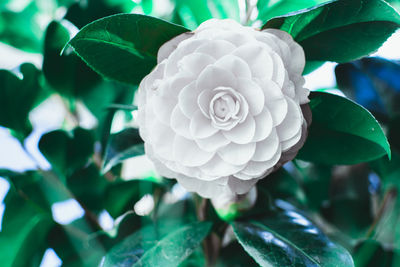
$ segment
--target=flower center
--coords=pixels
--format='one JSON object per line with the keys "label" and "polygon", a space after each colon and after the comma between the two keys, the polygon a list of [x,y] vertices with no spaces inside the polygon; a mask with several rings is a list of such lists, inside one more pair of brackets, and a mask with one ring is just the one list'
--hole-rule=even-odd
{"label": "flower center", "polygon": [[235,101],[231,95],[221,93],[223,94],[223,95],[217,98],[214,102],[213,108],[216,116],[221,119],[224,119],[233,115],[235,111],[235,106],[239,104]]}
{"label": "flower center", "polygon": [[228,130],[234,127],[238,123],[243,121],[247,115],[247,104],[242,95],[231,88],[227,87],[218,87],[214,90],[215,94],[212,98],[209,105],[209,115],[211,119],[214,126],[220,129]]}

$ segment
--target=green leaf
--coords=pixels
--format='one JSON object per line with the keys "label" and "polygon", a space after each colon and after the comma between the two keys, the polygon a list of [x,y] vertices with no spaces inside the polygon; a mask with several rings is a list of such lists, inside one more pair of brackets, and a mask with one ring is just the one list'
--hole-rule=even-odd
{"label": "green leaf", "polygon": [[263,179],[258,182],[257,188],[262,188],[268,192],[275,200],[277,198],[282,199],[292,199],[301,203],[305,203],[305,195],[299,183],[294,176],[283,168],[280,168],[275,172],[269,175],[267,179]]}
{"label": "green leaf", "polygon": [[280,0],[276,1],[264,0],[259,0],[257,3],[257,7],[259,12],[258,15],[258,19],[265,22],[274,17],[284,15],[290,12],[296,11],[314,6],[322,3],[330,1],[328,0]]}
{"label": "green leaf", "polygon": [[2,228],[0,234],[0,249],[1,266],[39,266],[41,258],[46,248],[45,238],[53,223],[49,214],[44,213],[32,202],[25,199],[20,195],[18,193],[15,188],[11,187],[4,201],[5,209],[2,221]]}
{"label": "green leaf", "polygon": [[158,50],[162,44],[180,34],[188,31],[187,29],[150,16],[134,14],[120,14],[107,17],[93,22],[85,26],[69,43],[77,54],[94,70],[107,78],[126,83],[136,85],[149,73],[156,64],[156,58]]}
{"label": "green leaf", "polygon": [[277,28],[288,32],[304,48],[307,60],[346,62],[362,57],[371,53],[378,49],[382,44],[400,26],[400,16],[395,9],[382,0],[339,0],[327,3],[320,6],[284,16],[275,18],[266,23],[263,28]]}
{"label": "green leaf", "polygon": [[85,267],[98,266],[102,257],[106,252],[96,237],[98,237],[98,232],[94,232],[88,224],[83,219],[79,219],[67,225],[62,225],[56,224],[49,233],[46,240],[49,247],[53,249],[61,260],[62,260],[63,266],[80,266]]}
{"label": "green leaf", "polygon": [[125,239],[122,243],[113,248],[106,256],[102,266],[161,266],[165,267],[172,266],[177,266],[187,258],[207,235],[213,225],[209,222],[197,222],[182,227],[172,232],[163,238],[159,239],[156,232],[153,227],[149,227],[143,228],[134,234]]}
{"label": "green leaf", "polygon": [[30,1],[30,3],[22,10],[18,12],[14,12],[9,10],[0,10],[0,38],[1,42],[7,43],[17,48],[30,52],[41,52],[41,40],[43,35],[38,18],[40,16],[46,16],[45,12],[40,12],[40,11],[35,1]]}
{"label": "green leaf", "polygon": [[277,206],[276,210],[260,219],[243,222],[235,222],[232,224],[235,234],[243,248],[262,266],[341,266],[345,267],[350,266],[354,266],[350,254],[342,247],[331,242],[313,223],[287,203],[280,200],[276,202]]}
{"label": "green leaf", "polygon": [[61,51],[70,38],[70,33],[60,22],[52,21],[48,26],[45,34],[43,60],[43,73],[47,81],[51,86],[55,90],[62,95],[67,97],[74,98],[80,97],[89,91],[100,82],[100,77],[87,66],[79,57],[72,53],[60,55]]}
{"label": "green leaf", "polygon": [[76,128],[71,132],[67,132],[62,130],[58,130],[47,133],[42,136],[39,142],[39,148],[42,153],[52,165],[54,169],[63,175],[70,175],[75,169],[84,165],[93,153],[94,149],[94,137],[91,131],[80,128]]}
{"label": "green leaf", "polygon": [[231,243],[225,247],[222,248],[216,265],[218,267],[253,267],[259,266],[253,259],[253,258],[248,255],[237,241]]}
{"label": "green leaf", "polygon": [[32,127],[29,121],[28,115],[30,111],[35,105],[41,93],[41,88],[39,84],[39,77],[40,73],[35,66],[29,63],[25,63],[20,66],[18,75],[22,75],[22,78],[11,72],[6,70],[0,70],[0,125],[11,129],[17,132],[18,135],[22,135],[20,139],[29,135],[32,129]]}
{"label": "green leaf", "polygon": [[189,1],[183,0],[175,0],[175,6],[174,13],[176,17],[173,19],[188,28],[193,29],[197,28],[201,23],[212,18],[225,19],[229,18],[240,22],[239,7],[237,1],[225,0],[193,0]]}
{"label": "green leaf", "polygon": [[367,239],[358,243],[355,248],[353,255],[356,266],[361,267],[371,267],[375,266],[392,267],[397,266],[395,261],[398,261],[400,257],[399,251],[396,251],[389,247],[383,247],[380,243],[375,240],[371,239]]}
{"label": "green leaf", "polygon": [[328,93],[318,92],[312,92],[310,95],[310,106],[313,114],[312,123],[310,127],[307,140],[303,147],[299,152],[297,158],[303,160],[334,165],[335,164],[354,164],[379,158],[386,154],[390,157],[391,153],[389,144],[379,124],[372,115],[372,114],[361,106],[346,98]]}
{"label": "green leaf", "polygon": [[74,196],[83,205],[88,209],[92,211],[99,212],[104,209],[104,205],[103,201],[106,189],[111,184],[105,177],[101,175],[98,167],[93,163],[90,164],[74,171],[71,175],[67,177],[67,181],[66,184],[68,188]]}
{"label": "green leaf", "polygon": [[135,180],[131,180],[129,181],[117,181],[109,185],[106,190],[103,196],[103,207],[109,212],[111,216],[115,218],[123,214],[128,211],[132,210],[135,203],[141,199],[144,195],[149,194],[153,194],[154,190],[159,188],[162,186],[151,181]]}
{"label": "green leaf", "polygon": [[15,188],[19,192],[23,195],[25,199],[31,201],[42,213],[46,213],[51,216],[51,207],[53,203],[63,201],[71,198],[71,194],[69,192],[59,180],[57,176],[50,172],[46,171],[29,171],[24,173],[14,174],[6,176],[6,177]]}
{"label": "green leaf", "polygon": [[138,129],[133,128],[129,128],[110,136],[106,150],[103,166],[103,171],[104,173],[110,170],[114,166],[120,163],[126,159],[144,154],[144,144],[142,139],[140,138]]}

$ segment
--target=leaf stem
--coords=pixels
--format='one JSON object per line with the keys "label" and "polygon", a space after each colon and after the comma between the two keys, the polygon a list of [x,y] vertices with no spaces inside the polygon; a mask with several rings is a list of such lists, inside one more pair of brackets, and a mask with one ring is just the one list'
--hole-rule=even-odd
{"label": "leaf stem", "polygon": [[396,188],[390,188],[385,194],[381,205],[377,212],[374,220],[367,232],[366,236],[369,238],[371,237],[375,230],[377,225],[383,216],[385,212],[392,202],[397,198],[398,194]]}

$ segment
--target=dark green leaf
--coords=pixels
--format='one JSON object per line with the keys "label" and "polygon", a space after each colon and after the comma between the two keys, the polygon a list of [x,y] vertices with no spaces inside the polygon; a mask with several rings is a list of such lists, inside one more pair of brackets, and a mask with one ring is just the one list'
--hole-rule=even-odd
{"label": "dark green leaf", "polygon": [[103,201],[106,189],[111,184],[105,177],[101,175],[98,167],[93,163],[92,163],[87,166],[85,166],[74,171],[71,175],[67,177],[67,182],[66,184],[68,188],[74,196],[83,205],[87,208],[92,211],[98,212],[104,209],[104,205]]}
{"label": "dark green leaf", "polygon": [[36,103],[41,93],[41,88],[39,84],[39,77],[40,73],[33,64],[26,63],[21,65],[19,70],[22,77],[22,80],[12,72],[5,70],[0,70],[0,125],[11,129],[17,132],[22,138],[27,136],[31,132],[32,128],[28,118],[29,113]]}
{"label": "dark green leaf", "polygon": [[189,1],[183,0],[175,0],[176,5],[174,10],[176,17],[174,20],[180,23],[186,27],[190,29],[194,29],[203,22],[209,19],[216,18],[223,19],[230,18],[239,21],[239,7],[237,1],[225,0],[193,0]]}
{"label": "dark green leaf", "polygon": [[392,267],[397,266],[394,259],[400,257],[398,251],[396,252],[389,248],[384,248],[380,243],[376,241],[371,239],[367,239],[358,243],[355,248],[354,255],[354,262],[357,267],[373,267],[377,266],[386,267]]}
{"label": "dark green leaf", "polygon": [[354,266],[350,254],[343,248],[331,242],[313,223],[287,203],[282,201],[277,201],[277,209],[263,218],[256,219],[249,222],[233,222],[233,228],[236,236],[243,247],[261,266],[341,266],[345,267],[350,266]]}
{"label": "dark green leaf", "polygon": [[51,207],[53,203],[66,200],[72,197],[67,189],[63,185],[58,178],[52,173],[43,171],[39,172],[35,171],[29,171],[29,172],[6,176],[6,177],[15,188],[19,192],[28,200],[35,204],[37,208],[42,212],[51,215]]}
{"label": "dark green leaf", "polygon": [[63,48],[70,38],[70,33],[60,22],[54,21],[47,26],[44,43],[43,66],[43,73],[51,87],[64,96],[72,98],[80,97],[90,90],[100,82],[100,77],[87,66],[79,57],[72,53],[60,55]]}
{"label": "dark green leaf", "polygon": [[379,124],[371,114],[365,109],[357,104],[346,98],[328,93],[318,92],[312,92],[310,96],[311,101],[310,104],[313,116],[313,120],[311,125],[306,143],[300,151],[297,158],[308,161],[330,164],[354,164],[371,160],[376,159],[386,154],[390,157],[391,154],[389,144]]}
{"label": "dark green leaf", "polygon": [[[329,195],[329,200],[325,201],[321,212],[325,219],[336,226],[340,230],[353,238],[360,238],[364,237],[374,218],[372,204],[379,191],[379,178],[371,176],[369,168],[367,164],[359,164],[347,166],[335,166],[332,170],[332,179],[330,180]],[[318,190],[314,186],[313,190]]]}
{"label": "dark green leaf", "polygon": [[121,14],[111,16],[95,21],[85,26],[69,43],[80,57],[90,66],[96,71],[107,78],[130,84],[137,85],[152,69],[156,64],[156,58],[158,50],[162,44],[180,34],[189,31],[184,28],[159,19],[143,15],[133,14]]}
{"label": "dark green leaf", "polygon": [[135,203],[141,199],[144,195],[148,194],[152,194],[156,188],[160,188],[160,185],[149,181],[133,180],[128,181],[118,181],[111,184],[107,187],[106,191],[103,196],[104,208],[115,218],[123,214],[128,211],[132,210]]}
{"label": "dark green leaf", "polygon": [[314,6],[322,3],[330,1],[328,0],[280,0],[276,1],[264,0],[259,0],[257,3],[257,7],[259,12],[258,15],[258,19],[265,22],[274,17],[284,15],[290,12],[296,11]]}
{"label": "dark green leaf", "polygon": [[47,239],[48,246],[54,250],[62,261],[64,266],[80,266],[85,267],[98,266],[102,257],[106,253],[103,247],[96,238],[98,234],[93,232],[90,226],[82,219],[79,219],[68,225],[55,225],[48,234]]}
{"label": "dark green leaf", "polygon": [[153,227],[149,227],[143,228],[136,233],[130,236],[110,251],[106,256],[102,266],[166,266],[177,266],[191,254],[194,250],[207,235],[211,228],[211,223],[207,222],[197,222],[182,227],[172,232],[166,236],[160,239]]}
{"label": "dark green leaf", "polygon": [[15,12],[8,10],[0,10],[0,40],[11,45],[20,49],[25,50],[29,52],[41,52],[41,40],[43,33],[39,24],[37,17],[39,15],[48,15],[46,14],[41,14],[41,13],[35,1],[31,1],[24,9],[19,12]]}
{"label": "dark green leaf", "polygon": [[71,22],[80,29],[87,24],[101,18],[112,15],[120,13],[129,13],[135,5],[137,5],[134,1],[130,0],[86,0],[85,2],[81,2],[73,0],[73,4],[69,7],[67,13],[64,18]]}
{"label": "dark green leaf", "polygon": [[53,168],[63,175],[67,175],[77,168],[82,166],[87,163],[87,161],[93,153],[94,147],[94,137],[92,132],[81,128],[75,128],[72,133],[61,130],[52,131],[42,136],[39,142],[39,149],[51,164],[52,164]]}
{"label": "dark green leaf", "polygon": [[253,259],[253,258],[249,256],[240,244],[236,241],[234,242],[233,242],[227,246],[222,248],[219,256],[218,261],[216,266],[219,267],[253,267],[260,266]]}
{"label": "dark green leaf", "polygon": [[144,154],[144,147],[143,140],[140,138],[138,129],[132,128],[128,128],[118,133],[114,134],[109,137],[109,141],[106,150],[103,166],[103,172],[107,172],[114,166],[126,159]]}
{"label": "dark green leaf", "polygon": [[400,14],[383,0],[339,0],[327,3],[318,7],[309,9],[296,13],[285,16],[275,18],[269,21],[263,28],[277,28],[286,31],[293,36],[296,41],[304,48],[307,60],[346,62],[365,56],[378,49],[395,30],[399,28],[400,22]]}
{"label": "dark green leaf", "polygon": [[2,266],[30,266],[39,265],[42,256],[46,248],[45,238],[53,223],[49,214],[42,212],[33,202],[26,200],[18,194],[15,188],[11,187],[4,201],[5,209],[2,221],[2,228],[0,234],[0,256]]}
{"label": "dark green leaf", "polygon": [[296,178],[283,168],[281,168],[275,172],[271,174],[265,179],[260,180],[257,185],[258,188],[262,188],[270,193],[273,198],[288,199],[292,199],[301,203],[305,203],[305,197],[304,192],[300,186]]}

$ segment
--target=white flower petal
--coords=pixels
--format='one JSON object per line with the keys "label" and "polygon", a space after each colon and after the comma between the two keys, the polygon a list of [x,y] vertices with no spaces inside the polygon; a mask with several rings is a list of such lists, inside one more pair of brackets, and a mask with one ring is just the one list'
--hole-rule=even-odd
{"label": "white flower petal", "polygon": [[202,53],[193,53],[183,57],[178,63],[178,67],[180,70],[184,70],[190,72],[194,75],[196,76],[200,74],[203,69],[207,66],[212,64],[216,61],[215,60],[214,58],[206,54]]}
{"label": "white flower petal", "polygon": [[234,78],[233,74],[221,68],[214,65],[209,65],[202,71],[197,80],[196,85],[199,91],[207,90],[211,89],[211,90],[221,86],[226,87],[235,88],[237,82],[235,76]]}
{"label": "white flower petal", "polygon": [[213,90],[205,90],[201,92],[198,97],[197,102],[199,108],[202,112],[205,117],[210,118],[209,114],[210,104],[211,101],[213,97],[214,94],[215,96],[215,91]]}
{"label": "white flower petal", "polygon": [[196,87],[196,83],[194,80],[193,82],[183,88],[181,92],[179,93],[178,98],[178,104],[184,114],[189,118],[191,118],[198,109],[197,100],[198,95],[201,91]]}
{"label": "white flower petal", "polygon": [[283,122],[276,127],[277,131],[278,134],[281,141],[285,141],[288,140],[293,137],[300,131],[303,119],[302,113],[300,108],[292,99],[288,98],[286,98],[288,105],[288,112]]}
{"label": "white flower petal", "polygon": [[273,120],[271,115],[268,109],[264,108],[262,112],[258,115],[254,117],[256,127],[254,136],[252,142],[257,142],[262,140],[269,136],[271,132],[273,129]]}
{"label": "white flower petal", "polygon": [[233,192],[237,194],[244,194],[250,191],[251,188],[256,184],[259,179],[247,179],[245,180],[239,179],[233,176],[230,176],[228,181],[228,185],[232,192]]}
{"label": "white flower petal", "polygon": [[163,97],[155,96],[154,98],[153,96],[153,101],[152,108],[153,106],[153,111],[159,121],[167,125],[170,125],[170,122],[171,114],[174,108],[174,103],[168,100],[170,99]]}
{"label": "white flower petal", "polygon": [[193,76],[187,72],[183,73],[179,73],[172,78],[168,81],[165,86],[162,86],[161,90],[160,90],[163,97],[168,97],[166,98],[174,99],[174,103],[175,102],[179,94],[183,88],[190,84],[193,80]]}
{"label": "white flower petal", "polygon": [[184,40],[180,43],[179,44],[177,49],[175,50],[169,55],[165,69],[165,76],[170,77],[174,75],[178,72],[178,63],[184,56],[194,52],[199,46],[204,45],[205,41],[206,40],[196,40],[192,38],[191,38]]}
{"label": "white flower petal", "polygon": [[270,135],[265,139],[261,141],[256,143],[256,150],[254,155],[252,159],[254,161],[266,161],[271,159],[276,153],[278,149],[280,144],[278,135],[277,134],[275,129],[273,129]]}
{"label": "white flower petal", "polygon": [[237,165],[230,164],[221,159],[221,157],[217,155],[215,155],[211,160],[201,167],[201,170],[206,174],[212,176],[222,177],[231,175],[238,172],[243,169],[246,165],[244,164],[239,166]]}
{"label": "white flower petal", "polygon": [[209,42],[202,45],[198,48],[195,51],[195,52],[207,54],[211,56],[216,59],[218,59],[228,54],[233,51],[236,47],[234,45],[227,41],[223,40],[214,40],[213,42]]}
{"label": "white flower petal", "polygon": [[259,177],[266,174],[279,160],[281,156],[281,151],[282,150],[278,149],[274,156],[269,160],[267,161],[260,162],[254,161],[250,161],[246,166],[241,172],[249,177],[253,177],[254,178]]}
{"label": "white flower petal", "polygon": [[273,121],[273,126],[279,125],[284,119],[288,111],[288,105],[284,95],[278,85],[274,82],[270,80],[265,79],[261,80],[258,80],[258,82],[264,90],[265,99],[265,103],[269,110],[271,114]]}
{"label": "white flower petal", "polygon": [[174,160],[185,166],[190,167],[200,166],[206,163],[216,154],[212,152],[208,152],[201,150],[195,142],[178,135],[176,135],[173,142],[173,156]]}
{"label": "white flower petal", "polygon": [[204,115],[199,109],[194,115],[190,121],[190,125],[189,127],[191,135],[196,139],[206,138],[211,136],[219,131],[218,129],[212,126],[211,120],[204,116]]}
{"label": "white flower petal", "polygon": [[255,152],[256,148],[256,144],[254,143],[243,144],[241,145],[233,143],[230,143],[217,151],[217,153],[222,159],[228,163],[235,165],[241,165],[246,163],[251,160]]}
{"label": "white flower petal", "polygon": [[171,157],[171,153],[173,149],[173,142],[175,138],[175,133],[170,129],[172,128],[168,127],[161,123],[156,120],[152,120],[155,122],[149,128],[149,141],[152,145],[153,149],[158,156],[164,158],[164,159],[168,159]]}
{"label": "white flower petal", "polygon": [[272,53],[270,54],[273,60],[274,64],[273,70],[273,74],[271,80],[272,80],[278,84],[278,86],[282,88],[283,84],[284,84],[285,76],[288,75],[286,70],[285,69],[284,64],[280,56],[274,52],[270,52]]}
{"label": "white flower petal", "polygon": [[249,106],[249,110],[254,116],[257,115],[263,110],[264,104],[265,99],[263,91],[256,83],[251,80],[241,78],[237,78],[237,87],[238,92],[244,96]]}
{"label": "white flower petal", "polygon": [[189,129],[190,121],[182,112],[179,106],[175,106],[175,107],[172,112],[170,123],[172,129],[178,134],[188,139],[192,139],[192,136]]}
{"label": "white flower petal", "polygon": [[187,191],[191,192],[195,192],[204,198],[211,198],[214,196],[220,195],[225,193],[229,188],[226,184],[226,182],[228,178],[227,177],[223,177],[215,180],[209,181],[205,181],[194,178],[193,178],[186,176],[177,176],[177,180]]}
{"label": "white flower petal", "polygon": [[268,51],[264,46],[256,42],[253,42],[246,44],[239,47],[231,53],[241,58],[247,62],[252,72],[253,76],[261,78],[272,79],[275,72],[275,65],[277,60],[275,60],[271,57],[271,53],[276,54],[272,50]]}
{"label": "white flower petal", "polygon": [[218,132],[211,136],[206,138],[199,139],[195,139],[195,141],[201,149],[209,152],[213,152],[224,146],[225,146],[231,142],[220,132],[222,131],[218,131]]}
{"label": "white flower petal", "polygon": [[284,44],[288,45],[288,46],[290,50],[290,60],[287,61],[287,67],[291,73],[295,73],[300,74],[302,73],[305,65],[305,57],[303,48],[297,43],[294,41],[291,35],[284,31],[279,30],[275,29],[266,29],[262,32],[266,32],[274,35],[281,39]]}
{"label": "white flower petal", "polygon": [[166,42],[159,48],[157,56],[157,62],[159,63],[164,60],[168,58],[171,53],[175,50],[182,41],[189,38],[193,36],[193,33],[190,33],[186,32],[188,33],[183,33],[177,36]]}
{"label": "white flower petal", "polygon": [[239,144],[243,144],[250,143],[254,137],[255,131],[255,121],[253,117],[249,115],[248,115],[246,119],[243,123],[237,124],[235,127],[228,131],[222,131],[222,132],[227,139],[235,143]]}
{"label": "white flower petal", "polygon": [[298,143],[302,135],[302,133],[301,128],[296,135],[289,139],[282,142],[281,143],[282,151],[286,151],[290,149],[292,147]]}
{"label": "white flower petal", "polygon": [[242,78],[251,79],[251,71],[248,65],[244,60],[239,57],[229,54],[219,59],[215,64],[215,66],[219,67],[228,71],[232,73],[235,77]]}

